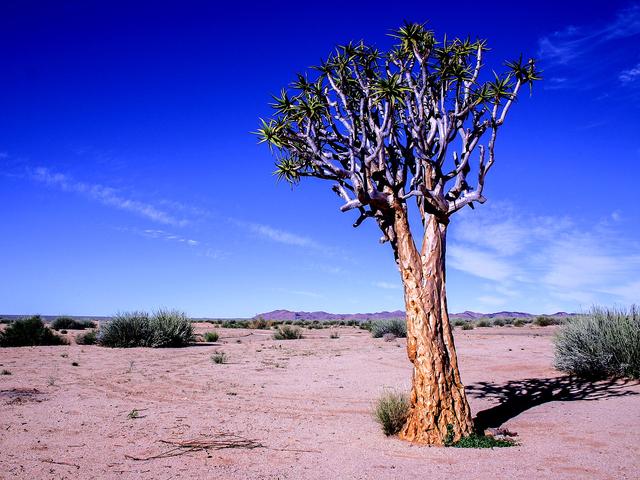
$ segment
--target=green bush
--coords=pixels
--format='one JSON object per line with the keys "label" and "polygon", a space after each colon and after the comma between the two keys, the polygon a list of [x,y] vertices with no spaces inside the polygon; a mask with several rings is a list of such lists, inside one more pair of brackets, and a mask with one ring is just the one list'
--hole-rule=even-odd
{"label": "green bush", "polygon": [[154,313],[150,320],[150,326],[152,333],[151,346],[155,348],[168,348],[185,347],[194,341],[194,336],[192,323],[185,313],[177,310],[171,310],[161,309]]}
{"label": "green bush", "polygon": [[559,319],[554,317],[542,316],[538,316],[533,322],[535,325],[545,327],[545,326],[558,325],[564,323]]}
{"label": "green bush", "polygon": [[407,334],[406,325],[406,321],[403,319],[392,319],[388,320],[379,320],[371,323],[371,333],[373,338],[382,338],[385,334],[390,333],[394,335],[399,338],[404,338]]}
{"label": "green bush", "polygon": [[212,353],[211,359],[213,363],[218,364],[224,364],[228,362],[228,358],[225,352],[223,352],[215,351],[213,355]]}
{"label": "green bush", "polygon": [[474,329],[474,327],[473,323],[469,322],[467,322],[462,326],[462,330],[470,330]]}
{"label": "green bush", "polygon": [[82,345],[93,345],[97,343],[97,332],[96,330],[92,330],[82,334],[78,335],[76,338],[76,343]]}
{"label": "green bush", "polygon": [[405,423],[409,410],[409,403],[408,396],[403,393],[395,391],[386,391],[377,401],[374,408],[374,414],[376,421],[380,424],[385,435],[389,436],[398,433]]}
{"label": "green bush", "polygon": [[524,326],[526,322],[524,320],[520,319],[517,319],[513,321],[514,328],[515,327],[522,327]]}
{"label": "green bush", "polygon": [[584,377],[621,377],[640,378],[640,313],[635,305],[628,309],[593,307],[589,313],[569,320],[558,332],[555,339],[555,367],[562,371]]}
{"label": "green bush", "polygon": [[485,319],[482,319],[478,321],[476,325],[479,327],[484,328],[491,327],[491,323],[489,320]]}
{"label": "green bush", "polygon": [[147,347],[151,345],[152,339],[152,333],[149,314],[141,311],[118,313],[108,322],[104,323],[101,327],[98,334],[98,343],[103,346],[117,348]]}
{"label": "green bush", "polygon": [[303,338],[302,332],[299,328],[295,327],[291,327],[287,325],[284,325],[279,327],[273,334],[273,338],[277,340],[286,340],[299,339]]}
{"label": "green bush", "polygon": [[189,318],[182,312],[175,310],[160,310],[150,316],[146,311],[118,313],[113,319],[102,326],[98,334],[98,343],[103,346],[120,348],[147,347],[161,348],[166,347],[181,347],[186,346],[194,340],[193,327]]}
{"label": "green bush", "polygon": [[84,320],[76,320],[70,317],[63,316],[56,319],[51,323],[51,327],[55,330],[82,330],[95,327],[95,325],[92,321]]}
{"label": "green bush", "polygon": [[498,318],[493,320],[493,326],[503,326],[505,325],[505,321],[502,319]]}
{"label": "green bush", "polygon": [[509,447],[517,445],[515,441],[508,439],[495,438],[491,436],[486,436],[474,434],[462,438],[457,442],[447,446],[458,448],[477,448],[475,449],[494,448]]}
{"label": "green bush", "polygon": [[456,327],[463,327],[463,326],[468,323],[464,320],[460,319],[453,321],[453,326]]}
{"label": "green bush", "polygon": [[204,336],[204,341],[209,342],[217,342],[219,338],[219,334],[215,331],[209,331],[204,333],[203,338]]}
{"label": "green bush", "polygon": [[57,335],[51,330],[45,326],[40,316],[32,316],[32,317],[20,319],[13,322],[2,332],[0,332],[0,347],[7,347],[38,346],[61,345],[66,345],[67,341]]}
{"label": "green bush", "polygon": [[259,329],[263,330],[268,329],[272,326],[272,322],[267,321],[263,317],[259,316],[248,323],[248,328],[253,329]]}

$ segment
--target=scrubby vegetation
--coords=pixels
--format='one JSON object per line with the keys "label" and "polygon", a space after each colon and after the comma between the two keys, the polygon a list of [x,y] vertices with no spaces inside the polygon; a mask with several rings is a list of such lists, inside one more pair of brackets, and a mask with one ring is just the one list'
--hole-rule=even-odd
{"label": "scrubby vegetation", "polygon": [[485,319],[480,319],[476,324],[477,328],[478,327],[484,328],[491,327],[491,323],[490,321]]}
{"label": "scrubby vegetation", "polygon": [[491,436],[486,436],[474,434],[462,438],[457,442],[447,445],[456,448],[472,448],[479,449],[508,447],[515,446],[516,442],[512,440],[508,439],[495,438]]}
{"label": "scrubby vegetation", "polygon": [[182,312],[175,310],[160,310],[151,315],[145,312],[128,312],[116,314],[112,320],[101,327],[97,339],[99,344],[103,346],[120,348],[143,347],[161,348],[166,347],[185,347],[194,340],[193,327],[189,318]]}
{"label": "scrubby vegetation", "polygon": [[228,362],[228,358],[225,352],[221,352],[217,351],[211,355],[211,359],[213,363],[218,364],[224,364]]}
{"label": "scrubby vegetation", "polygon": [[52,330],[46,327],[40,316],[32,316],[32,317],[20,319],[13,322],[2,332],[0,332],[0,347],[44,346],[49,345],[67,345],[67,341],[55,334]]}
{"label": "scrubby vegetation", "polygon": [[219,338],[219,336],[218,332],[214,331],[209,331],[204,333],[203,337],[205,342],[217,342]]}
{"label": "scrubby vegetation", "polygon": [[76,337],[76,343],[82,345],[93,345],[97,343],[97,333],[99,333],[95,330],[91,330],[91,331],[81,334]]}
{"label": "scrubby vegetation", "polygon": [[623,376],[621,377],[640,378],[640,312],[635,305],[628,309],[593,307],[589,313],[569,320],[559,331],[555,340],[555,366],[560,370],[580,376],[598,378]]}
{"label": "scrubby vegetation", "polygon": [[561,319],[555,317],[543,316],[538,316],[533,322],[535,325],[540,326],[545,326],[558,325],[564,323]]}
{"label": "scrubby vegetation", "polygon": [[474,327],[473,323],[469,322],[463,323],[462,330],[470,330],[474,329]]}
{"label": "scrubby vegetation", "polygon": [[177,310],[172,310],[160,309],[151,316],[150,321],[150,327],[152,334],[151,342],[150,346],[156,348],[168,348],[185,347],[194,341],[194,336],[192,323],[185,313]]}
{"label": "scrubby vegetation", "polygon": [[299,328],[286,325],[283,325],[278,327],[276,331],[274,332],[273,337],[276,340],[286,340],[299,339],[303,338],[302,332]]}
{"label": "scrubby vegetation", "polygon": [[408,396],[404,393],[390,390],[385,392],[377,401],[374,408],[374,414],[376,421],[380,424],[385,435],[389,436],[398,433],[406,421],[409,409],[409,401]]}
{"label": "scrubby vegetation", "polygon": [[149,314],[141,311],[118,313],[109,322],[102,325],[98,334],[98,343],[103,346],[117,348],[147,347],[151,345],[152,333]]}
{"label": "scrubby vegetation", "polygon": [[89,328],[94,328],[95,326],[94,322],[86,320],[77,320],[67,316],[57,317],[51,324],[51,328],[55,330],[83,330]]}
{"label": "scrubby vegetation", "polygon": [[406,323],[405,319],[390,319],[388,320],[379,320],[371,323],[371,333],[374,338],[382,338],[386,334],[390,333],[396,337],[403,338],[407,336]]}
{"label": "scrubby vegetation", "polygon": [[523,320],[521,319],[517,319],[513,321],[513,326],[516,327],[522,327],[527,323]]}
{"label": "scrubby vegetation", "polygon": [[256,318],[249,322],[248,327],[248,328],[255,329],[268,329],[272,326],[272,322],[266,320],[262,317],[260,316]]}

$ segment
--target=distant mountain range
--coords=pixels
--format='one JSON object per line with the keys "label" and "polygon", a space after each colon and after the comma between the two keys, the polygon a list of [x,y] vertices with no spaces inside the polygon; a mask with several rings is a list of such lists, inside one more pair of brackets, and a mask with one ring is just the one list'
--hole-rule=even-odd
{"label": "distant mountain range", "polygon": [[[254,317],[261,317],[267,320],[354,320],[360,321],[389,319],[392,318],[401,318],[405,316],[405,312],[400,310],[369,313],[337,314],[320,311],[311,312],[295,311],[281,309],[258,314]],[[466,311],[461,313],[452,313],[449,315],[451,319],[473,320],[481,318],[529,318],[539,316],[535,314],[520,312],[503,311],[492,313],[482,313],[470,311]],[[566,312],[558,312],[553,314],[542,316],[563,317],[572,315]]]}

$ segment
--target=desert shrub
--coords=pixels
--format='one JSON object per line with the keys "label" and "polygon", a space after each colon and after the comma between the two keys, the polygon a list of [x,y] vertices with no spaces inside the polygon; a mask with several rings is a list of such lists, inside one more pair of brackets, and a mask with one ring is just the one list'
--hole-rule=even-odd
{"label": "desert shrub", "polygon": [[51,323],[51,327],[55,330],[83,330],[88,328],[92,328],[96,325],[92,321],[84,320],[77,320],[70,317],[63,316],[57,318]]}
{"label": "desert shrub", "polygon": [[505,318],[501,320],[503,321],[505,325],[513,325],[513,324],[515,320],[514,318]]}
{"label": "desert shrub", "polygon": [[151,327],[149,314],[145,312],[137,311],[116,314],[109,322],[103,324],[99,331],[97,339],[99,344],[103,346],[118,348],[146,347],[151,345],[153,336]]}
{"label": "desert shrub", "polygon": [[366,321],[361,323],[357,326],[362,330],[372,331],[372,322],[368,321]]}
{"label": "desert shrub", "polygon": [[542,316],[538,316],[533,322],[535,325],[543,327],[545,326],[556,325],[563,323],[560,319],[553,317]]}
{"label": "desert shrub", "polygon": [[406,321],[403,319],[391,319],[389,320],[381,320],[372,322],[371,327],[371,333],[374,338],[382,338],[385,334],[390,333],[398,337],[402,338],[406,337]]}
{"label": "desert shrub", "polygon": [[61,345],[66,345],[68,342],[54,333],[54,332],[45,326],[40,316],[33,316],[14,321],[2,332],[0,332],[0,347],[7,347],[36,346]]}
{"label": "desert shrub", "polygon": [[226,328],[249,328],[249,324],[250,322],[243,320],[226,320],[221,323],[221,327]]}
{"label": "desert shrub", "polygon": [[224,364],[228,362],[228,358],[225,352],[216,351],[211,355],[211,359],[213,363],[218,364]]}
{"label": "desert shrub", "polygon": [[622,376],[623,377],[640,378],[640,312],[635,305],[628,309],[593,307],[589,313],[569,320],[558,332],[555,339],[555,366],[560,370],[580,376],[597,378]]}
{"label": "desert shrub", "polygon": [[374,407],[374,414],[376,421],[380,424],[385,435],[389,436],[398,433],[406,421],[409,409],[409,402],[408,397],[405,393],[394,391],[385,391],[377,401]]}
{"label": "desert shrub", "polygon": [[526,322],[524,320],[520,319],[515,319],[513,323],[514,327],[522,327],[524,326]]}
{"label": "desert shrub", "polygon": [[155,348],[168,348],[183,347],[194,341],[193,327],[191,322],[184,312],[176,310],[171,310],[161,309],[154,313],[149,322],[152,333],[152,337],[150,345]]}
{"label": "desert shrub", "polygon": [[386,342],[391,342],[395,340],[396,338],[396,336],[392,333],[385,333],[382,337],[382,339]]}
{"label": "desert shrub", "polygon": [[458,320],[454,320],[453,323],[454,327],[463,327],[467,322],[463,320],[459,319]]}
{"label": "desert shrub", "polygon": [[273,338],[277,340],[284,340],[299,339],[303,338],[302,331],[298,328],[285,325],[279,327],[273,334]]}
{"label": "desert shrub", "polygon": [[248,328],[253,329],[268,329],[272,326],[272,322],[267,321],[263,317],[259,316],[248,323]]}
{"label": "desert shrub", "polygon": [[473,323],[469,322],[467,322],[462,326],[462,330],[470,330],[474,329],[474,327]]}
{"label": "desert shrub", "polygon": [[339,334],[338,331],[332,331],[329,336],[329,338],[333,339],[337,339],[339,338]]}
{"label": "desert shrub", "polygon": [[503,326],[505,325],[505,321],[502,319],[494,319],[493,322],[493,326]]}
{"label": "desert shrub", "polygon": [[491,325],[490,321],[485,319],[482,319],[478,321],[476,325],[479,327],[483,328],[490,327]]}
{"label": "desert shrub", "polygon": [[208,342],[217,342],[219,338],[219,334],[215,331],[207,331],[209,332],[205,332],[203,336],[205,341]]}
{"label": "desert shrub", "polygon": [[93,345],[97,343],[97,332],[96,330],[92,330],[82,334],[78,335],[76,338],[76,343],[82,345]]}

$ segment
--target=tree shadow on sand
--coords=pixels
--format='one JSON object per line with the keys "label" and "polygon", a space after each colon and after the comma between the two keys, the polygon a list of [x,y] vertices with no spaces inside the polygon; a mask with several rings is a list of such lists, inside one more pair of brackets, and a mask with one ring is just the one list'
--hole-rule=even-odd
{"label": "tree shadow on sand", "polygon": [[570,401],[583,400],[590,401],[608,398],[635,395],[640,395],[639,391],[629,390],[626,386],[640,385],[640,382],[620,379],[598,380],[591,380],[568,376],[561,376],[553,378],[535,378],[511,381],[501,384],[486,382],[479,382],[466,387],[467,394],[476,398],[487,398],[499,401],[498,405],[479,412],[475,419],[475,427],[478,432],[482,432],[488,428],[498,428],[507,421],[533,407],[552,401]]}

